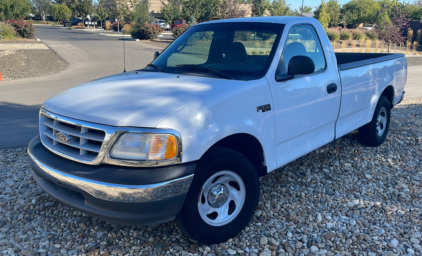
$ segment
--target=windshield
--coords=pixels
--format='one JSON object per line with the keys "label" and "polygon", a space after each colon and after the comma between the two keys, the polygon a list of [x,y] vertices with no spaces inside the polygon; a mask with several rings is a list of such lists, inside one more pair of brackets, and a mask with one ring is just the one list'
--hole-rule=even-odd
{"label": "windshield", "polygon": [[248,80],[261,78],[265,75],[271,63],[283,30],[284,25],[280,24],[251,22],[236,22],[231,23],[220,23],[200,25],[195,26],[189,29],[176,40],[162,53],[151,63],[163,72],[176,73],[183,73],[192,75],[209,76],[228,79]]}

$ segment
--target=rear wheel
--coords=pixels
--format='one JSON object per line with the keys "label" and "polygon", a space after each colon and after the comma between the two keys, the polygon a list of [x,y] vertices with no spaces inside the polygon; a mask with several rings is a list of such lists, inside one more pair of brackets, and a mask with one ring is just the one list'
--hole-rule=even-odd
{"label": "rear wheel", "polygon": [[198,165],[192,185],[188,194],[183,208],[179,216],[183,228],[191,238],[199,242],[207,244],[212,244],[224,242],[240,233],[249,222],[255,211],[259,198],[259,180],[256,169],[250,161],[243,155],[233,150],[226,148],[215,148],[205,155]]}
{"label": "rear wheel", "polygon": [[378,146],[384,142],[388,133],[389,129],[390,119],[391,110],[390,103],[386,97],[381,96],[376,107],[373,118],[372,118],[371,122],[362,127],[358,131],[358,137],[361,142],[369,146]]}

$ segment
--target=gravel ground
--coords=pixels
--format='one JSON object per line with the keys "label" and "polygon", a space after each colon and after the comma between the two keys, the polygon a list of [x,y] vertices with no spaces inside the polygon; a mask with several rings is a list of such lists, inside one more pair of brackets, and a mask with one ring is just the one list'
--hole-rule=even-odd
{"label": "gravel ground", "polygon": [[153,227],[129,227],[114,225],[90,217],[54,201],[35,184],[31,176],[25,148],[0,150],[0,252],[5,255],[54,255],[159,255],[163,254],[182,255],[194,254],[207,255],[327,255],[421,255],[422,201],[422,99],[405,101],[393,110],[390,131],[386,143],[376,148],[365,147],[357,142],[356,133],[352,133],[275,171],[261,179],[262,189],[261,198],[257,212],[248,227],[237,237],[217,245],[206,245],[194,243],[180,233],[172,222]]}
{"label": "gravel ground", "polygon": [[[0,71],[4,79],[17,79],[37,77],[39,76],[55,74],[67,68],[68,64],[54,52],[46,47],[44,44],[26,44],[26,46],[13,44],[0,44],[0,55]],[[6,46],[10,46],[11,48],[6,50]]]}

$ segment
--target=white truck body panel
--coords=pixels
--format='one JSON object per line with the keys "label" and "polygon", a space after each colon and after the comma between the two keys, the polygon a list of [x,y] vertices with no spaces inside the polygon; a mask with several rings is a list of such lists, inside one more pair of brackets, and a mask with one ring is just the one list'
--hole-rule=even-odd
{"label": "white truck body panel", "polygon": [[342,101],[336,128],[336,139],[366,124],[371,120],[380,96],[385,89],[390,85],[394,87],[394,104],[398,103],[404,90],[406,79],[407,63],[405,58],[391,60],[382,62],[355,68],[340,71],[342,87]]}
{"label": "white truck body panel", "polygon": [[[262,79],[243,81],[156,72],[130,72],[90,82],[61,93],[44,103],[43,108],[51,112],[76,119],[113,126],[119,126],[174,129],[180,133],[183,146],[183,163],[199,160],[205,152],[222,139],[235,134],[248,134],[254,137],[261,143],[268,172],[272,171],[301,156],[338,138],[370,121],[379,98],[384,89],[391,85],[395,90],[394,104],[400,100],[405,85],[407,66],[404,58],[381,62],[339,72],[336,57],[327,36],[317,20],[309,18],[287,17],[260,17],[209,22],[269,22],[286,24],[273,61],[266,75]],[[326,70],[309,75],[298,76],[291,80],[275,82],[275,74],[290,28],[299,24],[311,24],[319,36],[326,60]],[[271,104],[272,110],[264,113],[257,110],[257,106]],[[337,83],[338,89],[335,93],[327,94],[327,85]]]}
{"label": "white truck body panel", "polygon": [[72,88],[53,97],[44,103],[43,108],[51,112],[76,119],[107,125],[114,126],[142,127],[149,128],[155,127],[164,117],[184,106],[203,97],[227,88],[241,82],[223,79],[219,79],[203,77],[151,72],[137,72],[133,71],[115,76],[97,80]]}

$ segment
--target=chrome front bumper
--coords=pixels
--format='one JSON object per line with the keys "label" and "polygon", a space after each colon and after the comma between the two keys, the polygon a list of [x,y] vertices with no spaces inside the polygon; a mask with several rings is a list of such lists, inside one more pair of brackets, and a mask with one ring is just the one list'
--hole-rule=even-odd
{"label": "chrome front bumper", "polygon": [[[113,170],[115,169],[102,170],[94,169],[98,167],[76,164],[79,166],[70,166],[71,161],[63,159],[61,163],[59,157],[45,150],[36,136],[31,142],[28,147],[28,153],[32,169],[40,176],[54,183],[72,190],[85,193],[97,199],[111,202],[128,203],[148,203],[160,201],[186,194],[189,189],[193,179],[192,171],[180,171],[181,166],[178,165],[173,168],[165,167],[169,169],[161,170],[152,168],[145,170],[146,169]],[[117,172],[105,181],[100,179],[110,174],[113,171]],[[151,179],[135,177],[133,176],[140,176],[142,172],[149,172],[143,177],[151,177]],[[124,181],[116,179],[130,172],[129,177],[126,177]],[[172,171],[178,174],[169,177],[164,175]],[[139,183],[153,181],[151,184],[135,185]],[[95,180],[86,177],[93,177],[95,172]],[[153,182],[159,180],[167,180],[163,182]],[[120,182],[128,184],[115,184]],[[83,168],[91,168],[87,170],[83,170]],[[162,177],[155,177],[161,175]]]}
{"label": "chrome front bumper", "polygon": [[160,201],[182,195],[187,193],[193,180],[193,174],[183,177],[164,182],[147,185],[124,185],[104,182],[92,180],[62,172],[48,166],[40,161],[32,154],[28,147],[28,153],[32,161],[30,161],[33,169],[41,176],[50,181],[73,190],[86,193],[97,199],[113,202],[128,203],[147,203]]}

